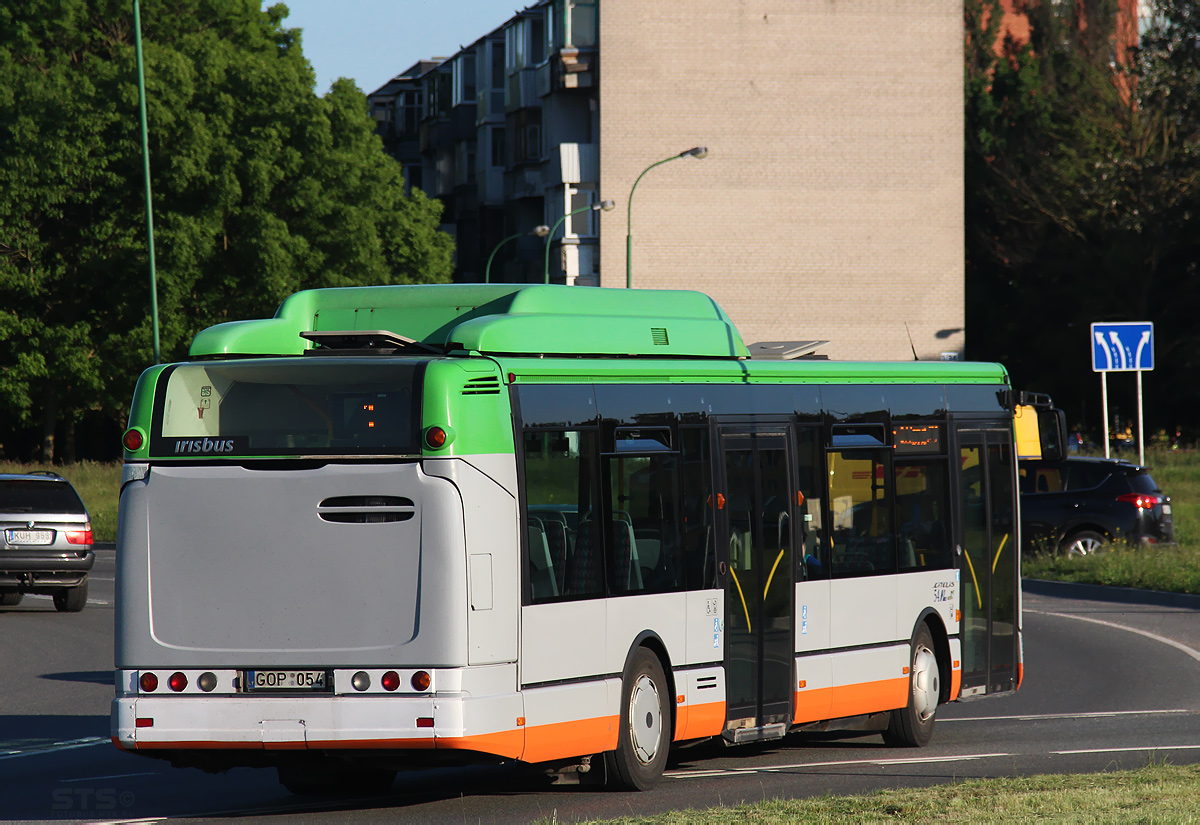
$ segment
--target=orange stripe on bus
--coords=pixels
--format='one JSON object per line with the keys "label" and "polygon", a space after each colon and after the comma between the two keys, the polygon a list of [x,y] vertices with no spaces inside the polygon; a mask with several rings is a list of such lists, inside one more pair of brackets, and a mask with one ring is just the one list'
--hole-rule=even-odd
{"label": "orange stripe on bus", "polygon": [[228,742],[212,741],[136,741],[130,749],[137,750],[160,749],[198,749],[205,750],[212,749],[216,750],[231,749],[254,749],[259,750],[263,749],[263,743],[259,741],[232,741]]}
{"label": "orange stripe on bus", "polygon": [[614,750],[617,746],[619,716],[610,716],[525,727],[525,747],[521,759],[528,762],[537,762]]}
{"label": "orange stripe on bus", "polygon": [[834,688],[830,712],[833,719],[901,708],[907,705],[907,694],[909,686],[909,679],[905,677],[849,685]]}
{"label": "orange stripe on bus", "polygon": [[962,672],[960,668],[954,668],[951,672],[950,701],[954,701],[959,698],[962,682]]}
{"label": "orange stripe on bus", "polygon": [[680,708],[676,723],[675,741],[680,741],[718,735],[724,728],[726,713],[726,703],[722,701],[685,706]]}
{"label": "orange stripe on bus", "polygon": [[497,755],[509,758],[520,758],[525,747],[525,729],[515,729],[515,730],[461,737],[436,739],[436,749],[469,750]]}
{"label": "orange stripe on bus", "polygon": [[804,723],[825,720],[830,718],[830,709],[832,704],[833,688],[815,688],[794,692],[794,708],[793,723]]}

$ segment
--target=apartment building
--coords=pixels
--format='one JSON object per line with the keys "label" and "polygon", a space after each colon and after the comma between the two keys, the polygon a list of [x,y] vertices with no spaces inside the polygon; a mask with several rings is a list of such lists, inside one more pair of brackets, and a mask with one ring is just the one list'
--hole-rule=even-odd
{"label": "apartment building", "polygon": [[[449,58],[421,63],[369,96],[382,135],[391,137],[409,182],[445,202],[445,228],[458,240],[457,280],[549,282],[601,287],[692,288],[708,292],[726,309],[748,341],[825,340],[820,352],[837,359],[956,358],[964,346],[962,3],[915,0],[694,0],[684,6],[627,0],[539,0]],[[617,202],[612,212],[592,208],[608,198]],[[539,226],[553,229],[548,238],[534,234]]]}

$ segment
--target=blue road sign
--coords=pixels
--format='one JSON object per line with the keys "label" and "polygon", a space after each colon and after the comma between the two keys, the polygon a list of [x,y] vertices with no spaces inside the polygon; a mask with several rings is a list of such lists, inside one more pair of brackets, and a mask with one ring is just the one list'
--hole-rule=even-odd
{"label": "blue road sign", "polygon": [[1093,357],[1093,370],[1098,372],[1150,370],[1154,369],[1153,322],[1114,322],[1110,323],[1092,323],[1091,328],[1091,341]]}

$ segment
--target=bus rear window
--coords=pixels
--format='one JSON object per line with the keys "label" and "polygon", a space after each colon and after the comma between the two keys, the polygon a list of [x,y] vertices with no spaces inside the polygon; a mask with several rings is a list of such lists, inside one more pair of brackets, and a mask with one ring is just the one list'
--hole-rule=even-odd
{"label": "bus rear window", "polygon": [[160,457],[323,456],[419,455],[419,363],[364,361],[291,360],[179,365],[160,377],[152,429],[151,454]]}

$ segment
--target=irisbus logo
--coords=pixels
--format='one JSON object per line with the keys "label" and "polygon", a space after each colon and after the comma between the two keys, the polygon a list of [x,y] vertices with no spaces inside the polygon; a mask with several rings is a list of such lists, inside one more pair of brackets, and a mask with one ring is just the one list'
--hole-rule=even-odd
{"label": "irisbus logo", "polygon": [[179,454],[221,454],[235,452],[235,439],[217,439],[204,438],[200,439],[176,439],[174,453]]}

